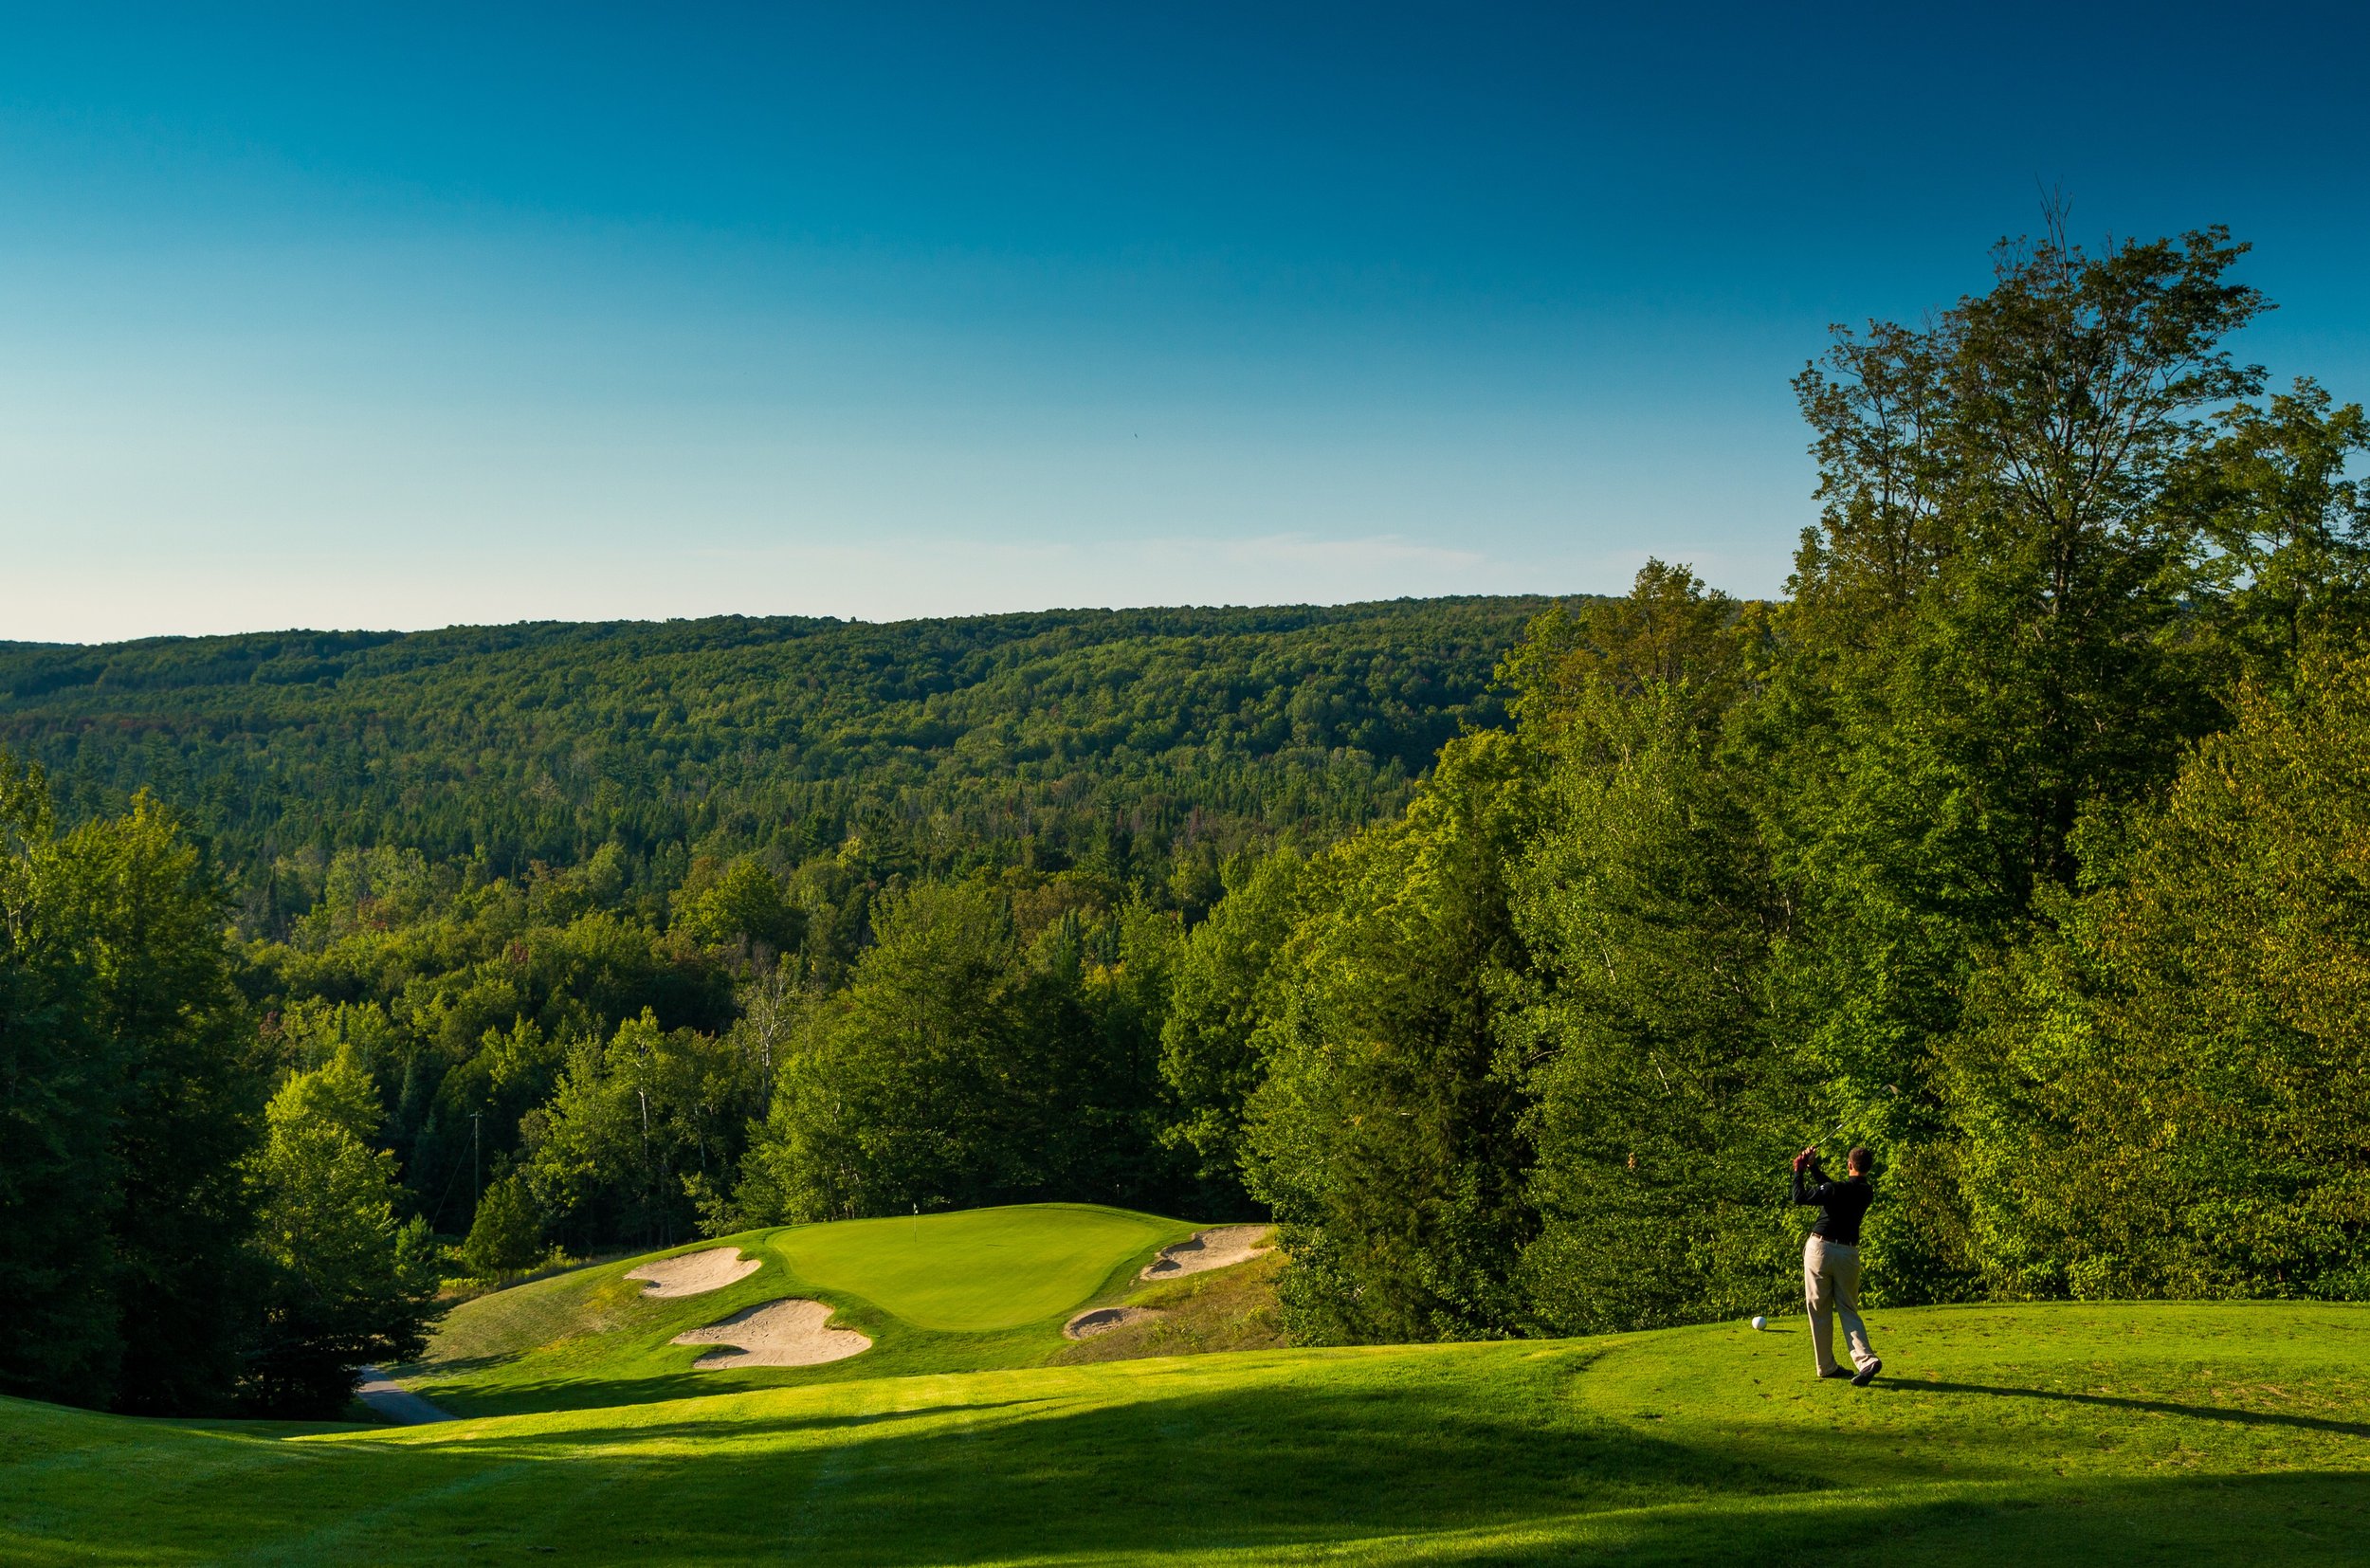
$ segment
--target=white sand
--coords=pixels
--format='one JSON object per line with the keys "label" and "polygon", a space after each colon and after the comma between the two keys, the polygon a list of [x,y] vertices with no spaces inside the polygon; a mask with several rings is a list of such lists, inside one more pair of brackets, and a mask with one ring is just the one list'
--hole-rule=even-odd
{"label": "white sand", "polygon": [[761,1260],[742,1259],[738,1248],[725,1247],[650,1262],[626,1273],[625,1278],[648,1282],[642,1295],[651,1298],[677,1298],[701,1294],[719,1289],[748,1276],[761,1267]]}
{"label": "white sand", "polygon": [[1105,1333],[1128,1323],[1162,1317],[1164,1313],[1155,1309],[1134,1306],[1118,1306],[1088,1310],[1075,1315],[1065,1325],[1064,1334],[1071,1340],[1083,1340]]}
{"label": "white sand", "polygon": [[1139,1273],[1143,1280],[1164,1280],[1240,1264],[1270,1250],[1272,1227],[1264,1225],[1240,1225],[1203,1230],[1188,1240],[1164,1249],[1157,1258]]}
{"label": "white sand", "polygon": [[783,1299],[748,1308],[718,1322],[676,1336],[671,1342],[678,1344],[715,1344],[726,1347],[702,1356],[693,1364],[695,1370],[761,1366],[783,1367],[817,1365],[849,1358],[870,1347],[872,1340],[859,1332],[828,1327],[833,1310],[824,1303],[802,1299]]}

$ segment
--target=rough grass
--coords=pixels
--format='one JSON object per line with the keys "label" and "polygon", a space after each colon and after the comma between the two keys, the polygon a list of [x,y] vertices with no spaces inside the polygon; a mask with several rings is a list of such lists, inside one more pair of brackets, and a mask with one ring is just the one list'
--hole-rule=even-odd
{"label": "rough grass", "polygon": [[[403,1383],[456,1414],[473,1415],[596,1407],[816,1382],[1042,1364],[1066,1345],[1060,1329],[1070,1312],[1126,1287],[1158,1249],[1192,1234],[1192,1225],[1139,1212],[1087,1205],[1047,1204],[755,1231],[673,1250],[736,1245],[763,1267],[723,1289],[697,1296],[653,1300],[624,1275],[647,1258],[629,1258],[473,1299],[447,1314],[421,1364],[397,1371]],[[783,1296],[814,1298],[835,1307],[834,1322],[872,1338],[873,1348],[846,1360],[810,1368],[690,1370],[705,1347],[673,1345],[673,1336]]]}
{"label": "rough grass", "polygon": [[1908,1309],[1872,1315],[1890,1376],[1868,1391],[1814,1381],[1799,1323],[1764,1334],[1728,1325],[1575,1341],[1255,1353],[817,1383],[695,1399],[369,1431],[161,1424],[0,1401],[0,1560],[23,1564],[145,1562],[1052,1563],[1393,1561],[1468,1564],[1612,1559],[1630,1563],[2360,1563],[2370,1534],[2370,1310],[2293,1303]]}
{"label": "rough grass", "polygon": [[1139,1320],[1065,1346],[1053,1358],[1057,1364],[1076,1364],[1150,1357],[1285,1348],[1288,1344],[1277,1298],[1277,1278],[1285,1262],[1281,1253],[1273,1250],[1242,1264],[1149,1285],[1124,1296],[1124,1304],[1142,1305],[1161,1313],[1158,1319]]}

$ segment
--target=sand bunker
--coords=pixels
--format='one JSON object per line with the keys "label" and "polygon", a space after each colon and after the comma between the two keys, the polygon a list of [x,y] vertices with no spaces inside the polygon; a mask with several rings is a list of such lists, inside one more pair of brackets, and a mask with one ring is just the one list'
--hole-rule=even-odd
{"label": "sand bunker", "polygon": [[1263,1225],[1238,1225],[1203,1230],[1188,1240],[1166,1248],[1139,1276],[1145,1280],[1161,1280],[1228,1267],[1249,1260],[1271,1249],[1271,1227]]}
{"label": "sand bunker", "polygon": [[849,1358],[870,1347],[872,1340],[859,1332],[827,1327],[833,1310],[824,1303],[802,1299],[783,1299],[749,1308],[718,1322],[676,1336],[671,1342],[678,1344],[714,1344],[726,1347],[702,1356],[693,1363],[695,1371],[739,1367],[789,1367],[817,1365]]}
{"label": "sand bunker", "polygon": [[629,1271],[624,1278],[648,1282],[642,1295],[651,1298],[687,1297],[719,1289],[748,1276],[761,1267],[761,1260],[742,1259],[738,1248],[723,1247],[647,1263]]}
{"label": "sand bunker", "polygon": [[1084,1340],[1106,1333],[1129,1323],[1166,1316],[1156,1309],[1134,1306],[1118,1306],[1088,1310],[1073,1316],[1065,1325],[1064,1335],[1070,1340]]}

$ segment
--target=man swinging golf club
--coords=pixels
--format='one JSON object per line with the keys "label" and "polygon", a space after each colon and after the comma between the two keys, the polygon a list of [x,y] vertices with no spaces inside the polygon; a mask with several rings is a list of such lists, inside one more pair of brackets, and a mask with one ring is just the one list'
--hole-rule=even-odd
{"label": "man swinging golf club", "polygon": [[[1865,1387],[1880,1373],[1883,1364],[1874,1353],[1856,1304],[1860,1279],[1858,1246],[1862,1220],[1873,1195],[1868,1178],[1873,1160],[1869,1149],[1858,1145],[1849,1151],[1847,1179],[1830,1182],[1821,1168],[1815,1144],[1793,1158],[1793,1203],[1817,1206],[1823,1211],[1806,1242],[1804,1255],[1806,1301],[1818,1377],[1850,1377],[1854,1386]],[[1856,1371],[1847,1371],[1834,1360],[1832,1344],[1832,1315],[1840,1315]]]}

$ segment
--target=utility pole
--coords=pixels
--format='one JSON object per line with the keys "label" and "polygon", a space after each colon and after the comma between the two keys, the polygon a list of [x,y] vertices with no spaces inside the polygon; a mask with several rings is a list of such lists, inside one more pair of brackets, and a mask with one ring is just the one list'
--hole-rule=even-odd
{"label": "utility pole", "polygon": [[473,1128],[472,1139],[472,1197],[473,1214],[482,1200],[481,1188],[481,1176],[482,1111],[471,1112]]}

